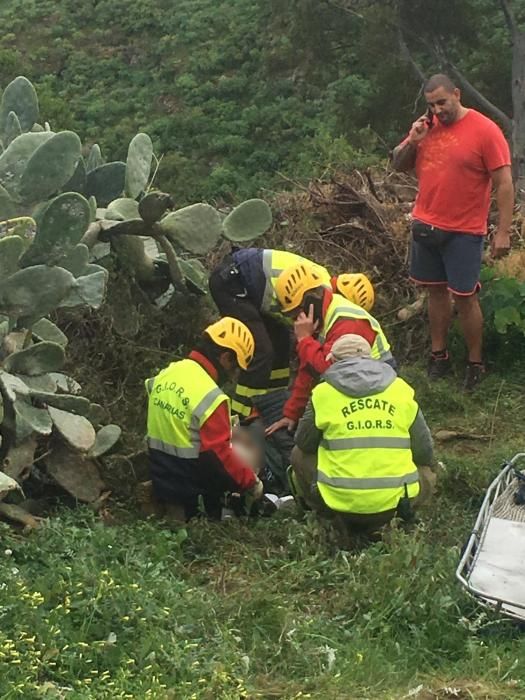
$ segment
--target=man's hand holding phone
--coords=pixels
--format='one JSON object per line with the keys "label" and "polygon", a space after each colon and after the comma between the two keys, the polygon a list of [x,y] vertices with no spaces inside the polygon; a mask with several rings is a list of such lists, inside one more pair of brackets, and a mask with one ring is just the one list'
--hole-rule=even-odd
{"label": "man's hand holding phone", "polygon": [[413,123],[408,136],[408,142],[412,144],[412,145],[416,145],[424,139],[427,135],[431,127],[431,123],[432,123],[429,119],[428,113],[427,113],[419,118]]}

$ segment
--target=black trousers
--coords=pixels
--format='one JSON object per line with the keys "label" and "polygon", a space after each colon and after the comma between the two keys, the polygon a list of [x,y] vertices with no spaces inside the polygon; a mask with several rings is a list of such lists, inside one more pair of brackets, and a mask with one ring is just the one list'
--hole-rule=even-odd
{"label": "black trousers", "polygon": [[255,343],[254,357],[248,369],[241,372],[232,403],[232,410],[243,415],[248,415],[251,409],[253,396],[261,395],[275,389],[288,387],[291,339],[290,328],[282,321],[270,315],[261,313],[260,308],[247,296],[242,279],[231,259],[227,257],[212,271],[209,281],[209,287],[211,295],[222,316],[231,316],[245,323],[253,334]]}

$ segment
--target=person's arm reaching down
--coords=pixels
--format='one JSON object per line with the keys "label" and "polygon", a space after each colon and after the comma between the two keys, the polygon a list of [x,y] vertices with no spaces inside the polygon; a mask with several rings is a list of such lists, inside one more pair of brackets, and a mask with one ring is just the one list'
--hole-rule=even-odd
{"label": "person's arm reaching down", "polygon": [[433,442],[431,434],[425,419],[421,410],[419,408],[415,419],[409,431],[410,435],[412,456],[413,460],[417,467],[427,466],[431,467],[434,463]]}
{"label": "person's arm reaching down", "polygon": [[221,462],[225,470],[238,487],[240,492],[250,489],[256,484],[257,478],[253,471],[240,459],[232,449],[230,417],[226,402],[222,402],[200,428],[201,452],[212,451]]}

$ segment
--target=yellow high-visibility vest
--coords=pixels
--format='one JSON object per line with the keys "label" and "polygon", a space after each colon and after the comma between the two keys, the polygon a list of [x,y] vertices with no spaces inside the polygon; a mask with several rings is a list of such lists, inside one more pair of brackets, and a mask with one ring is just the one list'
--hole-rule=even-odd
{"label": "yellow high-visibility vest", "polygon": [[[314,264],[309,260],[303,257],[293,253],[285,251],[269,249],[263,250],[263,269],[266,280],[266,285],[261,306],[261,310],[268,313],[280,313],[281,309],[275,293],[275,287],[277,279],[284,270],[299,263]],[[321,274],[322,284],[330,287],[331,277],[327,269],[315,263]]]}
{"label": "yellow high-visibility vest", "polygon": [[378,513],[396,508],[406,489],[409,497],[416,497],[419,492],[419,481],[417,468],[412,459],[409,429],[415,419],[418,409],[412,388],[398,377],[383,392],[365,397],[353,397],[346,395],[325,381],[314,388],[312,396],[316,426],[323,434],[318,450],[317,484],[323,500],[330,509],[341,512],[368,514]]}
{"label": "yellow high-visibility vest", "polygon": [[147,425],[147,436],[148,446],[173,456],[184,458],[195,458],[199,456],[201,446],[200,439],[200,428],[221,403],[227,402],[229,408],[229,400],[226,394],[220,389],[212,378],[198,362],[190,359],[185,359],[171,363],[154,378],[146,380],[146,389],[149,395]]}
{"label": "yellow high-visibility vest", "polygon": [[392,359],[392,354],[390,350],[390,345],[379,323],[374,317],[361,307],[351,302],[341,295],[334,294],[326,313],[324,320],[323,327],[319,335],[319,342],[324,343],[330,330],[336,322],[342,319],[365,320],[368,322],[376,334],[371,354],[374,359],[380,359],[384,361]]}

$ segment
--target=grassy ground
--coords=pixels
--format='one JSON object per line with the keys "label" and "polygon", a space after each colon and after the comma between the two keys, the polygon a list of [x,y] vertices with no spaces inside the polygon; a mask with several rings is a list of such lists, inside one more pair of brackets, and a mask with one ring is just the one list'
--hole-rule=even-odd
{"label": "grassy ground", "polygon": [[392,528],[381,542],[359,551],[339,551],[332,532],[309,515],[301,521],[293,513],[248,523],[230,520],[218,525],[198,521],[181,531],[157,522],[117,519],[123,523],[108,526],[87,510],[61,511],[39,531],[25,537],[0,524],[0,698],[159,698],[217,700],[292,698],[354,699],[521,698],[525,697],[525,640],[519,628],[481,609],[463,593],[453,577],[460,550],[472,525],[485,487],[505,459],[521,449],[524,371],[489,376],[476,396],[465,398],[458,389],[460,377],[429,387],[420,367],[411,368],[403,374],[412,381],[434,432],[441,428],[466,430],[488,436],[485,441],[456,441],[437,448],[447,467],[435,502],[413,529]]}

